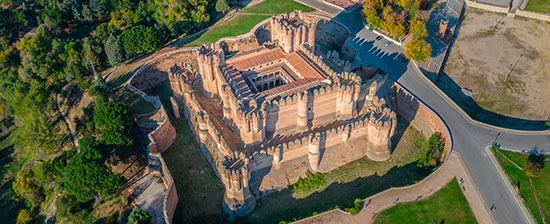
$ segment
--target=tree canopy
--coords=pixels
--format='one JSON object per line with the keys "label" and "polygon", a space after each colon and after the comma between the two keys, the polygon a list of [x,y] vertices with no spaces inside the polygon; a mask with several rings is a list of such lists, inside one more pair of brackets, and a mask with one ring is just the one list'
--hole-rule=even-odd
{"label": "tree canopy", "polygon": [[418,61],[425,62],[430,58],[431,52],[431,45],[426,42],[425,40],[421,39],[415,39],[406,44],[406,48],[404,52],[404,55],[409,59]]}

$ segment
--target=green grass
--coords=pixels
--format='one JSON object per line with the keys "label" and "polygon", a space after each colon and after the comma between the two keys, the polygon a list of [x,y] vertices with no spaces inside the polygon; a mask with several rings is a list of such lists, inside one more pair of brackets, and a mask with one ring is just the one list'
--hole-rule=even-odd
{"label": "green grass", "polygon": [[292,0],[267,0],[263,2],[253,6],[249,8],[246,8],[240,11],[241,12],[245,13],[278,14],[289,12],[296,10],[301,10],[304,12],[310,12],[314,11],[314,9],[305,5],[304,5]]}
{"label": "green grass", "polygon": [[385,223],[476,223],[475,218],[456,180],[453,180],[438,192],[431,196],[423,200],[401,204],[397,205],[382,212],[376,218],[375,222],[380,224]]}
{"label": "green grass", "polygon": [[[529,179],[525,173],[520,170],[498,153],[494,153],[503,169],[504,169],[508,176],[511,180],[513,185],[515,186],[519,185],[520,192],[527,206],[537,222],[542,223],[541,215],[534,197],[534,193],[529,183]],[[546,220],[550,220],[550,184],[550,166],[545,164],[542,175],[532,179],[536,189],[538,198],[539,198]],[[521,167],[524,168],[528,155],[502,150],[500,152]]]}
{"label": "green grass", "polygon": [[155,109],[154,105],[149,102],[145,100],[140,96],[131,91],[124,87],[120,87],[116,89],[115,88],[113,96],[116,102],[121,102],[125,104],[136,113],[138,114],[142,114],[149,113],[155,111]]}
{"label": "green grass", "polygon": [[348,208],[354,206],[353,201],[357,198],[365,198],[392,187],[412,185],[429,174],[432,170],[425,170],[417,167],[415,162],[419,155],[426,149],[426,138],[417,130],[411,126],[407,127],[405,121],[400,121],[397,128],[402,132],[406,129],[390,159],[384,162],[375,162],[365,157],[347,164],[343,166],[325,174],[326,184],[311,191],[299,191],[293,192],[291,187],[259,199],[255,209],[250,215],[236,221],[240,223],[277,223],[282,220],[287,221],[308,217],[315,213],[331,210],[337,205],[341,208]]}
{"label": "green grass", "polygon": [[[177,132],[177,138],[170,148],[163,153],[163,157],[174,179],[179,200],[173,219],[173,223],[222,223],[226,221],[228,217],[222,209],[222,200],[224,191],[224,187],[215,174],[212,168],[203,155],[198,145],[194,140],[194,136],[189,127],[186,120],[183,116],[179,119],[175,119],[171,109],[167,109],[171,120],[175,127]],[[173,95],[168,81],[163,83],[151,90],[150,94],[159,96],[165,108],[171,108],[169,97]],[[179,109],[183,111],[181,104]]]}
{"label": "green grass", "polygon": [[291,0],[266,0],[266,1],[242,10],[243,13],[258,13],[258,15],[248,15],[238,14],[232,19],[207,31],[197,39],[186,45],[187,46],[199,46],[203,44],[214,42],[224,37],[231,37],[241,35],[247,33],[256,25],[262,21],[269,18],[272,15],[293,11],[297,9],[300,9],[305,12],[315,11],[314,9]]}
{"label": "green grass", "polygon": [[525,10],[532,11],[547,13],[550,13],[550,1],[546,0],[528,0]]}
{"label": "green grass", "polygon": [[192,42],[185,46],[199,46],[203,44],[210,43],[214,42],[224,37],[228,37],[237,36],[249,32],[255,25],[271,16],[259,15],[238,15],[230,21],[218,26],[214,27],[206,32],[200,37]]}

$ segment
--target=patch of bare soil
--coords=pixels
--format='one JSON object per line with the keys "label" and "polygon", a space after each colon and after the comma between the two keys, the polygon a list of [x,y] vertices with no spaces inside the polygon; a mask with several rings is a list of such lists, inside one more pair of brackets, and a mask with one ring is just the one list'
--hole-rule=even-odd
{"label": "patch of bare soil", "polygon": [[[550,115],[550,56],[550,23],[546,22],[518,17],[514,18],[501,14],[467,8],[464,20],[460,28],[458,36],[451,50],[443,75],[438,81],[438,85],[454,98],[467,98],[470,90],[471,97],[483,110],[507,117],[529,120],[546,120]],[[456,90],[461,88],[468,89],[466,93]]]}

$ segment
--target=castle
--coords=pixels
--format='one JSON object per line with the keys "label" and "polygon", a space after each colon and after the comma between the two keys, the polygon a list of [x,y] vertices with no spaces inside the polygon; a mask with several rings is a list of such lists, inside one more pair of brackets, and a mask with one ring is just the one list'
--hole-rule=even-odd
{"label": "castle", "polygon": [[391,138],[394,134],[397,123],[396,115],[386,103],[385,98],[377,96],[379,85],[377,78],[361,76],[355,73],[353,63],[339,59],[337,52],[331,51],[323,55],[316,47],[316,25],[307,14],[298,11],[271,17],[267,25],[272,40],[255,49],[228,54],[219,43],[204,45],[195,51],[198,65],[196,70],[187,64],[176,64],[170,69],[169,78],[174,95],[172,102],[175,114],[180,115],[176,101],[184,105],[184,114],[191,123],[204,154],[214,167],[225,188],[223,209],[233,217],[246,215],[254,209],[257,198],[292,184],[307,172],[326,172],[365,156],[376,161],[384,161],[391,156]]}

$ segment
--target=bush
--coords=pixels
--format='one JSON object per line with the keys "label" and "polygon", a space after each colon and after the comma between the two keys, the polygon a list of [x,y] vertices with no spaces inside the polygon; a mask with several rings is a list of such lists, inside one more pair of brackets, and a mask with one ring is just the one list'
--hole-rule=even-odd
{"label": "bush", "polygon": [[64,194],[56,199],[55,204],[57,209],[56,212],[57,216],[62,217],[67,217],[71,215],[76,213],[81,210],[80,204],[77,199],[73,196],[72,195]]}
{"label": "bush", "polygon": [[444,149],[444,140],[439,133],[434,133],[429,139],[427,145],[427,149],[425,153],[421,155],[417,163],[418,168],[419,167],[425,167],[436,166],[440,163],[443,156],[442,154]]}
{"label": "bush", "polygon": [[541,175],[545,160],[545,156],[541,154],[530,154],[526,162],[526,171],[527,175],[533,177],[537,177]]}
{"label": "bush", "polygon": [[358,198],[354,200],[354,207],[349,208],[345,208],[344,210],[352,215],[354,215],[358,214],[361,210],[361,204],[362,200]]}
{"label": "bush", "polygon": [[151,217],[148,213],[148,212],[141,210],[139,207],[135,206],[132,210],[128,218],[128,224],[147,224],[151,222]]}
{"label": "bush", "polygon": [[438,3],[434,3],[433,6],[434,9],[437,10],[441,7],[440,6]]}
{"label": "bush", "polygon": [[306,177],[304,178],[300,177],[298,181],[294,184],[292,185],[293,191],[297,191],[300,190],[308,192],[315,188],[319,187],[324,185],[326,181],[325,178],[325,174],[317,173],[314,174],[308,171],[306,173]]}

